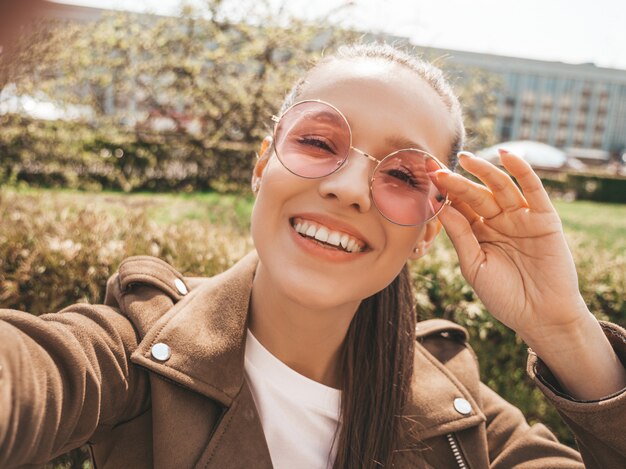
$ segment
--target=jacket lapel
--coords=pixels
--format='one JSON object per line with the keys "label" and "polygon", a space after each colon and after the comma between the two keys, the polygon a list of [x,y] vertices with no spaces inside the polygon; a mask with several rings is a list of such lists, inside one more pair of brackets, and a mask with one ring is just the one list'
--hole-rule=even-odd
{"label": "jacket lapel", "polygon": [[[257,262],[256,253],[251,253],[225,272],[209,279],[173,306],[171,310],[158,320],[145,336],[131,357],[133,362],[229,407],[240,391],[244,380],[245,336],[250,293]],[[152,347],[156,344],[167,344],[172,354],[166,361],[157,360],[152,354]]]}
{"label": "jacket lapel", "polygon": [[271,456],[266,442],[261,423],[251,392],[246,382],[244,382],[240,392],[235,398],[231,406],[227,409],[209,443],[196,465],[199,468],[211,468],[220,469],[224,468],[239,469],[272,469]]}
{"label": "jacket lapel", "polygon": [[[414,366],[411,388],[411,394],[404,414],[408,423],[407,430],[414,440],[422,441],[432,437],[459,431],[482,423],[487,420],[474,397],[452,372],[448,369],[419,343],[416,343]],[[456,399],[463,399],[469,403],[469,411],[462,409],[465,413],[460,413],[455,404]]]}
{"label": "jacket lapel", "polygon": [[[256,253],[250,253],[226,272],[208,279],[183,298],[150,329],[130,358],[133,362],[174,382],[218,402],[224,407],[223,414],[196,465],[203,468],[272,468],[271,459],[259,417],[250,391],[244,377],[245,340],[249,301],[257,260]],[[164,362],[154,358],[151,352],[154,344],[167,344],[172,352],[170,358]]]}

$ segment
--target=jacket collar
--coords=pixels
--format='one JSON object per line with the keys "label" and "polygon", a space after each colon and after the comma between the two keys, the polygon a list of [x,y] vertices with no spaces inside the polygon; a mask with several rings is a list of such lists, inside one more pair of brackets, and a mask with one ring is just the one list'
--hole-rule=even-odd
{"label": "jacket collar", "polygon": [[[227,407],[231,406],[244,385],[244,361],[246,330],[252,282],[258,261],[257,252],[252,252],[223,273],[205,280],[177,303],[152,326],[131,356],[133,362],[168,379],[217,401]],[[421,440],[439,434],[460,430],[477,424],[485,419],[476,402],[469,392],[450,371],[417,342],[416,346],[412,392],[404,415],[412,422],[410,432]],[[152,347],[159,343],[168,345],[171,351],[170,359],[160,362],[151,353]],[[471,404],[472,412],[465,415],[458,412],[453,405],[456,398],[463,398]]]}
{"label": "jacket collar", "polygon": [[[252,282],[258,260],[255,252],[248,255],[224,272],[208,279],[177,303],[162,317],[149,330],[131,357],[132,361],[175,382],[229,407],[242,386],[244,379],[244,356],[247,319]],[[160,361],[153,357],[151,351],[153,346],[159,342],[170,347],[171,355],[167,361]]]}

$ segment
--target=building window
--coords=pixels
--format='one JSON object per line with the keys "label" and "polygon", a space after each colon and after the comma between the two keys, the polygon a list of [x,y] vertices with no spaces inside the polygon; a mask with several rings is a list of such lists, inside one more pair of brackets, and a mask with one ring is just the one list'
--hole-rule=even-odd
{"label": "building window", "polygon": [[587,83],[583,86],[582,94],[583,98],[589,99],[591,95],[591,85]]}
{"label": "building window", "polygon": [[501,140],[506,141],[511,139],[511,131],[512,129],[510,125],[503,125],[501,133]]}
{"label": "building window", "polygon": [[522,97],[522,102],[526,105],[533,105],[535,100],[535,94],[533,91],[527,90],[523,92]]}

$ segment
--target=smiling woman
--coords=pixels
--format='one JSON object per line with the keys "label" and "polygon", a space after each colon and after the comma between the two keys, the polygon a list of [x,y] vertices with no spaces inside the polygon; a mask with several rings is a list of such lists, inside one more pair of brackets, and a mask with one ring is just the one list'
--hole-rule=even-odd
{"label": "smiling woman", "polygon": [[[576,433],[586,467],[621,467],[626,457],[626,440],[619,430],[626,415],[626,332],[617,325],[597,322],[579,296],[576,271],[555,210],[530,166],[517,156],[501,151],[501,162],[522,188],[500,169],[461,150],[464,137],[460,105],[438,69],[389,46],[360,45],[343,48],[322,60],[298,81],[274,118],[274,132],[263,141],[251,181],[256,198],[250,224],[255,250],[227,271],[209,279],[184,277],[160,259],[144,256],[128,258],[109,281],[104,305],[77,305],[37,318],[15,311],[0,311],[0,466],[39,464],[69,449],[90,442],[97,467],[274,467],[278,468],[469,467],[584,467],[580,454],[558,443],[544,425],[529,426],[519,411],[481,383],[464,328],[443,320],[417,322],[406,264],[426,255],[443,225],[456,248],[463,274],[490,312],[531,346],[528,373]],[[485,183],[479,184],[449,170],[457,165],[457,153],[462,167]]]}

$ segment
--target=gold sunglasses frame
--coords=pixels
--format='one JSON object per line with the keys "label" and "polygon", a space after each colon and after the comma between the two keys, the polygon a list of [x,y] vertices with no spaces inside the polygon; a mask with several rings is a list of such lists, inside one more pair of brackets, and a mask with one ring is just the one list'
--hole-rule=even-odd
{"label": "gold sunglasses frame", "polygon": [[[420,226],[425,224],[436,218],[446,205],[450,205],[451,202],[446,193],[445,200],[439,209],[428,219],[417,224],[403,224],[392,220],[383,213],[378,206],[373,195],[373,184],[377,170],[382,163],[386,160],[401,152],[409,151],[418,153],[432,159],[439,165],[441,169],[447,169],[447,166],[440,161],[437,157],[423,150],[415,148],[405,148],[393,151],[381,159],[379,159],[357,148],[352,145],[352,130],[348,120],[345,116],[338,108],[331,104],[322,100],[316,99],[309,99],[296,102],[290,106],[279,116],[271,115],[271,119],[274,123],[272,136],[274,149],[278,159],[286,170],[299,177],[306,179],[318,179],[329,176],[344,167],[345,163],[348,159],[351,149],[359,154],[376,163],[370,179],[369,186],[370,197],[374,205],[378,211],[385,219],[394,224],[401,226],[411,227]],[[327,174],[320,176],[304,176],[293,171],[284,163],[278,151],[276,144],[277,141],[276,136],[277,129],[282,118],[295,107],[309,102],[314,103],[322,104],[329,107],[337,113],[344,121],[349,131],[349,148],[341,162],[337,167]]]}

